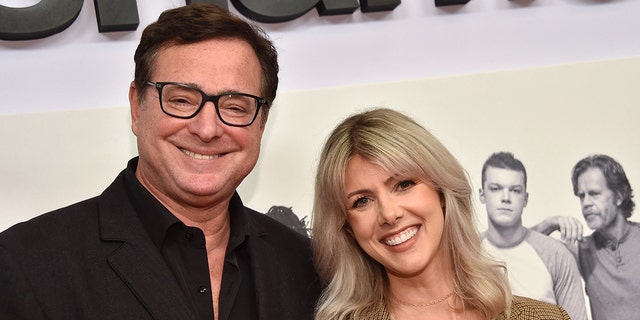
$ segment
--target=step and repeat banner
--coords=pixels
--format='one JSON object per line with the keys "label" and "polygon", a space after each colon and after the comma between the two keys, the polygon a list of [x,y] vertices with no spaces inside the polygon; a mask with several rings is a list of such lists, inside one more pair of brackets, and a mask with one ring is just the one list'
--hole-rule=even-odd
{"label": "step and repeat banner", "polygon": [[[198,0],[222,5],[238,15],[255,18],[272,38],[280,54],[280,90],[268,120],[259,163],[238,189],[245,204],[259,211],[290,221],[291,226],[304,229],[309,227],[313,198],[313,181],[320,149],[327,135],[339,121],[353,113],[375,107],[395,108],[413,117],[440,138],[465,167],[473,185],[479,231],[487,229],[487,215],[479,197],[482,164],[493,152],[510,151],[527,169],[528,202],[523,214],[523,224],[530,227],[546,218],[559,215],[573,217],[584,224],[579,201],[572,191],[571,171],[576,162],[591,154],[606,154],[621,163],[634,190],[640,190],[640,89],[640,18],[640,0],[386,0],[366,1],[338,0],[279,0],[277,6],[266,0]],[[133,54],[142,30],[164,10],[184,5],[185,0],[0,0],[0,183],[0,230],[48,211],[100,194],[137,152],[128,109],[128,86],[133,77]],[[640,221],[637,211],[630,220]]]}
{"label": "step and repeat banner", "polygon": [[[640,57],[513,71],[365,85],[280,93],[271,112],[264,137],[260,160],[254,171],[240,187],[240,192],[247,205],[265,213],[275,206],[290,208],[298,217],[308,222],[312,206],[314,173],[319,151],[327,135],[340,120],[354,112],[377,106],[395,108],[414,117],[445,143],[466,168],[476,191],[480,188],[481,166],[488,156],[495,151],[510,151],[525,164],[528,175],[529,201],[523,215],[524,226],[535,224],[549,215],[567,215],[582,219],[578,198],[573,195],[570,172],[577,161],[592,153],[607,154],[622,164],[635,190],[640,190],[640,151],[638,147],[640,111]],[[0,116],[0,147],[3,151],[0,187],[0,230],[16,222],[100,193],[136,153],[135,137],[131,133],[128,106],[119,107]],[[486,224],[485,211],[477,202],[480,224]]]}

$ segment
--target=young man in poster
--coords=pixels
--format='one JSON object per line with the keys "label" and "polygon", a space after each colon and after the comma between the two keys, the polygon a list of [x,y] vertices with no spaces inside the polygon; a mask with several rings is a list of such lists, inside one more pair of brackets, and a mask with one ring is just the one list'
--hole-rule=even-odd
{"label": "young man in poster", "polygon": [[522,226],[522,213],[528,202],[528,194],[526,189],[527,175],[523,164],[510,153],[500,152],[491,155],[484,164],[482,170],[482,187],[479,191],[481,203],[485,205],[488,217],[488,229],[483,235],[483,246],[493,257],[506,263],[509,280],[514,294],[556,304],[564,308],[574,320],[587,319],[583,290],[577,265],[570,251],[559,241]]}

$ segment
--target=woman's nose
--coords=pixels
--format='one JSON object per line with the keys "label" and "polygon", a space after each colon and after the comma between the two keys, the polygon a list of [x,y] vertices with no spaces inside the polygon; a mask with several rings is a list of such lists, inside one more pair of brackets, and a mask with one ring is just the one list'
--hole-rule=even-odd
{"label": "woman's nose", "polygon": [[404,211],[402,207],[395,203],[387,200],[379,202],[378,215],[378,221],[381,225],[385,224],[392,225],[404,215]]}

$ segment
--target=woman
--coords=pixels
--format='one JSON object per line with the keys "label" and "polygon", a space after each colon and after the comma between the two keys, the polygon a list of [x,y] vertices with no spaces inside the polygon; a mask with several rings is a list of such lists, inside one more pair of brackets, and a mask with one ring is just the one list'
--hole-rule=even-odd
{"label": "woman", "polygon": [[317,270],[326,283],[326,288],[317,306],[316,320],[362,319],[570,319],[560,307],[520,297],[512,297],[503,265],[488,258],[482,251],[472,209],[471,188],[465,171],[449,151],[432,135],[409,117],[389,109],[375,109],[349,117],[337,126],[328,138],[322,152],[317,173],[313,218],[313,240]]}

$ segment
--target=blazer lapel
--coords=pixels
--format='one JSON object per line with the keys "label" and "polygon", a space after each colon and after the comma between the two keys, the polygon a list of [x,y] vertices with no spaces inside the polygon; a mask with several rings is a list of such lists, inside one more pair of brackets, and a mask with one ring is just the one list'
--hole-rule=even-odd
{"label": "blazer lapel", "polygon": [[106,241],[113,241],[122,242],[121,246],[107,257],[108,263],[117,274],[154,318],[160,320],[195,320],[196,316],[189,307],[191,305],[185,298],[181,289],[163,258],[146,233],[128,199],[121,174],[116,180],[100,197],[99,212],[101,238]]}
{"label": "blazer lapel", "polygon": [[159,254],[149,254],[149,252],[138,247],[134,244],[124,243],[121,248],[108,257],[108,263],[127,285],[154,318],[160,320],[197,319],[190,308],[188,308],[189,304],[183,295],[181,289],[175,281],[172,274]]}
{"label": "blazer lapel", "polygon": [[277,277],[280,273],[276,268],[277,255],[271,246],[262,239],[262,235],[251,234],[249,243],[254,279],[254,284],[256,291],[256,295],[258,306],[258,312],[260,320],[275,319],[287,319],[287,317],[283,317],[283,313],[286,313],[286,306],[280,305],[284,298],[280,296],[283,292],[282,281]]}

